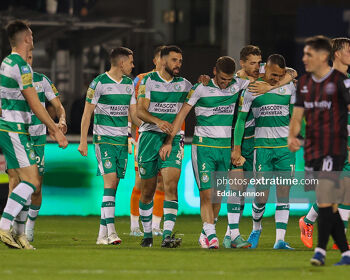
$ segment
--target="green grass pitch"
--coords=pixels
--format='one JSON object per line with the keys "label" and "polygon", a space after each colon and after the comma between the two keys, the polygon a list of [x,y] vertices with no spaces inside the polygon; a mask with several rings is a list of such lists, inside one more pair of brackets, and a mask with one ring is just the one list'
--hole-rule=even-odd
{"label": "green grass pitch", "polygon": [[[313,267],[308,263],[314,252],[304,247],[299,238],[298,220],[295,216],[290,218],[286,239],[295,250],[291,251],[277,251],[272,249],[275,239],[274,218],[263,218],[263,230],[258,249],[230,249],[208,250],[200,249],[197,241],[201,227],[200,216],[182,216],[178,217],[175,230],[184,239],[181,248],[171,249],[160,248],[161,238],[155,238],[153,248],[143,248],[139,247],[140,237],[129,237],[129,217],[116,218],[116,225],[117,231],[123,242],[118,246],[95,245],[99,221],[99,217],[50,217],[44,216],[38,218],[34,245],[37,251],[16,250],[10,249],[1,244],[0,249],[0,279],[52,280],[59,279],[140,279],[144,280],[151,279],[192,279],[216,279],[257,279],[318,279],[350,279],[350,267],[336,267],[332,265],[340,259],[340,251],[328,250],[325,267]],[[241,233],[247,238],[251,230],[251,219],[245,216],[241,223]],[[226,218],[221,216],[217,226],[217,230],[221,245],[226,225]],[[314,232],[314,244],[318,233]],[[329,247],[333,244],[330,240]]]}

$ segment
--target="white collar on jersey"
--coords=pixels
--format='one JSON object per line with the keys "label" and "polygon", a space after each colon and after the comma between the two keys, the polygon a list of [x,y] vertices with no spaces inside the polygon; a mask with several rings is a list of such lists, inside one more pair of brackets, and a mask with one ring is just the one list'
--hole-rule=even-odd
{"label": "white collar on jersey", "polygon": [[109,78],[115,82],[115,83],[120,84],[123,79],[123,76],[119,82],[112,78],[107,72],[107,70],[105,73]]}
{"label": "white collar on jersey", "polygon": [[312,77],[313,81],[317,83],[320,83],[327,79],[332,73],[334,70],[334,68],[331,68],[331,69],[325,76],[320,79],[317,79],[313,74]]}
{"label": "white collar on jersey", "polygon": [[174,76],[171,80],[168,81],[163,78],[160,74],[159,71],[156,71],[156,72],[160,78],[162,80],[166,83],[170,83],[174,80]]}

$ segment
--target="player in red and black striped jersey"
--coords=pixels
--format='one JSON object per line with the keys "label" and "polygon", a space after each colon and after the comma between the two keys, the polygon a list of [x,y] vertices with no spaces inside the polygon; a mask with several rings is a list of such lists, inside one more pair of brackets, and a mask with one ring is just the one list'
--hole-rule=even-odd
{"label": "player in red and black striped jersey", "polygon": [[[332,39],[332,56],[333,68],[341,72],[349,78],[350,78],[350,74],[347,72],[350,65],[350,38],[341,37]],[[338,209],[340,215],[344,224],[345,233],[347,229],[350,212],[350,164],[347,157],[344,165],[341,183],[344,192],[342,204],[339,204]],[[317,203],[314,203],[309,211],[306,216],[301,217],[299,220],[299,225],[301,233],[301,239],[305,246],[312,249],[313,241],[313,226],[318,216],[318,208]],[[350,139],[350,112],[348,112],[348,142]],[[333,244],[333,249],[338,249],[337,245]]]}
{"label": "player in red and black striped jersey", "polygon": [[[320,171],[342,171],[347,153],[347,117],[350,110],[350,80],[342,73],[330,67],[328,63],[332,51],[331,40],[323,36],[316,36],[306,40],[304,49],[303,62],[308,73],[300,78],[297,90],[297,100],[295,104],[290,125],[288,144],[291,151],[297,151],[300,147],[300,141],[296,138],[300,131],[302,119],[305,113],[306,124],[305,150],[304,154],[305,162],[305,170]],[[348,248],[343,224],[336,205],[333,201],[321,201],[320,197],[330,194],[335,190],[340,181],[321,177],[317,186],[316,193],[319,207],[318,228],[318,244],[315,250],[315,254],[311,260],[312,265],[324,265],[327,243],[331,234],[342,253],[342,259],[336,265],[350,265],[350,252]]]}

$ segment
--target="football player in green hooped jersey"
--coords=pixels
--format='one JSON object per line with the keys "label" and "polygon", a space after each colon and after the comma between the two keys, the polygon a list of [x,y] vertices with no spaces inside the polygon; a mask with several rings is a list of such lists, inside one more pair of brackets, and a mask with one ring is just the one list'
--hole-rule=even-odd
{"label": "football player in green hooped jersey", "polygon": [[[343,73],[350,79],[350,74],[347,72],[350,64],[350,38],[333,38],[332,41],[332,54],[333,68]],[[313,244],[313,226],[318,216],[318,207],[316,202],[311,207],[306,216],[301,217],[299,221],[299,225],[301,233],[301,239],[305,246],[312,248]],[[341,182],[342,186],[344,189],[344,200],[342,204],[339,204],[338,209],[339,213],[344,224],[345,231],[347,230],[350,213],[350,166],[348,158],[347,158],[343,169],[344,173]],[[348,113],[348,143],[350,143],[350,113]],[[338,249],[336,244],[334,242],[333,249]]]}
{"label": "football player in green hooped jersey", "polygon": [[[244,95],[244,99],[241,111],[238,116],[234,134],[234,154],[233,152],[234,164],[240,160],[241,154],[241,145],[244,127],[248,113],[252,107],[255,122],[254,147],[254,170],[259,172],[274,171],[280,171],[293,172],[295,163],[295,155],[290,152],[287,145],[288,128],[291,110],[291,106],[294,102],[295,96],[295,85],[291,82],[290,84],[276,88],[262,95],[258,96],[248,91]],[[289,216],[289,203],[278,199],[275,216],[276,224],[276,242],[273,249],[292,249],[284,240],[287,225]],[[286,71],[285,60],[281,55],[270,55],[267,61],[266,70],[262,80],[273,86],[277,84],[284,76]],[[261,221],[268,195],[269,189],[265,191],[265,200],[254,201],[253,206],[253,230],[248,240],[252,244],[252,248],[256,248],[258,243],[261,232]],[[277,186],[276,194],[278,198],[288,198],[290,186]]]}
{"label": "football player in green hooped jersey", "polygon": [[[153,246],[152,229],[152,221],[153,199],[156,186],[157,174],[160,169],[163,177],[165,194],[164,207],[164,213],[163,236],[162,247],[178,247],[182,240],[171,235],[175,224],[178,208],[177,186],[181,171],[182,155],[180,145],[180,133],[173,137],[167,137],[172,131],[172,123],[186,98],[186,97],[192,86],[190,82],[183,78],[178,76],[182,65],[182,50],[176,46],[165,46],[161,51],[161,60],[163,65],[162,69],[151,73],[144,78],[139,88],[137,110],[137,115],[143,122],[139,130],[140,131],[138,152],[138,160],[139,172],[141,180],[141,188],[140,207],[139,212],[144,231],[144,237],[140,246],[149,247]],[[161,158],[160,155],[165,148],[164,143],[169,152],[166,157]]]}
{"label": "football player in green hooped jersey", "polygon": [[[87,140],[87,135],[92,113],[94,113],[93,142],[95,145],[95,154],[97,159],[98,165],[97,175],[102,175],[104,183],[104,190],[101,209],[100,227],[96,244],[103,245],[112,244],[116,245],[122,243],[116,232],[114,223],[115,213],[115,196],[117,187],[120,179],[124,178],[127,164],[128,152],[128,119],[129,111],[135,110],[136,104],[135,94],[132,79],[126,76],[131,73],[134,66],[133,61],[133,52],[129,49],[122,46],[112,50],[110,54],[110,60],[111,66],[110,70],[96,77],[90,84],[87,93],[85,107],[81,123],[81,137],[78,149],[82,156],[87,156],[88,151]],[[131,117],[135,114],[130,114]]]}
{"label": "football player in green hooped jersey", "polygon": [[26,61],[31,50],[34,48],[32,32],[27,22],[19,20],[15,20],[7,25],[7,33],[12,51],[3,61],[0,68],[0,90],[2,113],[0,120],[0,146],[5,157],[8,169],[15,169],[21,181],[14,189],[8,199],[0,223],[0,240],[8,246],[12,248],[25,249],[33,249],[26,237],[24,231],[24,227],[19,227],[13,236],[10,230],[13,220],[19,215],[21,221],[25,221],[28,213],[27,209],[30,204],[30,199],[33,192],[39,193],[41,185],[38,169],[35,160],[35,153],[30,139],[28,130],[32,120],[32,112],[48,127],[50,135],[57,141],[60,147],[65,148],[68,144],[67,140],[61,131],[56,125],[40,102],[33,84],[33,72],[31,67]]}
{"label": "football player in green hooped jersey", "polygon": [[[262,94],[268,91],[291,82],[296,76],[296,71],[290,68],[287,68],[286,74],[281,81],[272,86],[272,85],[262,81],[256,81],[259,77],[261,75],[260,70],[262,63],[261,51],[259,47],[252,45],[246,45],[240,52],[240,63],[241,69],[237,72],[236,76],[242,79],[251,81],[249,87],[251,91],[257,94]],[[228,220],[228,224],[223,243],[224,248],[239,247],[237,248],[245,247],[246,243],[240,242],[239,222],[243,212],[245,203],[244,196],[240,197],[229,197],[227,202]],[[242,170],[245,171],[253,171],[254,136],[255,124],[254,117],[251,109],[246,120],[242,144],[242,155],[245,159],[243,166],[231,166],[236,171]],[[239,112],[243,102],[245,90],[242,90],[239,95],[239,105],[238,110]],[[241,190],[244,191],[247,186],[241,186]],[[239,174],[235,172],[235,176],[239,176]]]}
{"label": "football player in green hooped jersey", "polygon": [[[214,190],[212,184],[212,172],[228,172],[231,167],[231,146],[232,126],[235,108],[240,90],[244,89],[249,85],[249,80],[234,79],[235,67],[235,62],[230,56],[219,57],[213,70],[214,76],[207,85],[200,84],[196,84],[189,93],[184,104],[173,123],[174,128],[172,135],[175,136],[189,112],[194,106],[197,122],[195,128],[192,146],[192,163],[197,185],[200,191],[201,211],[201,216],[203,224],[203,230],[199,240],[201,247],[215,249],[219,248],[219,243],[216,235],[215,220],[218,216],[220,209],[220,203],[212,203],[212,194]],[[240,240],[240,243],[245,242],[245,246],[249,245],[246,241]]]}
{"label": "football player in green hooped jersey", "polygon": [[[64,134],[67,132],[66,117],[65,110],[62,105],[58,96],[59,94],[53,83],[43,74],[35,72],[33,74],[33,84],[38,94],[41,103],[45,108],[45,99],[47,99],[53,106],[59,119],[58,126]],[[38,166],[40,178],[40,183],[41,187],[44,173],[44,150],[46,142],[46,126],[32,113],[32,121],[29,129],[30,139],[31,139],[36,157],[35,159]],[[35,221],[38,215],[42,201],[42,192],[32,194],[31,199],[31,203],[28,210],[28,218],[25,227],[25,231],[28,241],[32,242],[34,238],[34,231]],[[9,169],[7,170],[9,177],[9,193],[11,193],[15,186],[19,184],[20,179],[14,169]],[[14,228],[23,227],[25,220],[20,220],[21,217],[17,216],[14,222]],[[28,64],[32,67],[33,60],[32,51],[30,51],[27,60]]]}

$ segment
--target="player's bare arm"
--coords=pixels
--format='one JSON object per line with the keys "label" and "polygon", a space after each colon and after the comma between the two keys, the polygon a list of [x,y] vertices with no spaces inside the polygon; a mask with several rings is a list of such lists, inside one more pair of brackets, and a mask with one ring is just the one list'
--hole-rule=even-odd
{"label": "player's bare arm", "polygon": [[59,98],[60,97],[53,98],[50,102],[53,106],[59,119],[58,127],[65,135],[67,132],[66,115],[65,110]]}
{"label": "player's bare arm", "polygon": [[171,134],[173,136],[175,136],[181,128],[182,125],[185,120],[185,119],[192,108],[192,106],[187,103],[184,103],[181,109],[177,115],[173,123],[173,130]]}
{"label": "player's bare arm", "polygon": [[266,82],[262,81],[257,81],[253,83],[251,83],[248,87],[249,91],[254,92],[253,96],[263,94],[269,91],[282,86],[288,84],[292,81],[297,77],[297,73],[294,69],[290,68],[286,68],[286,72],[283,78],[277,84],[273,86]]}
{"label": "player's bare arm", "polygon": [[51,137],[58,142],[60,148],[67,148],[68,142],[66,138],[56,125],[40,102],[39,98],[34,88],[31,88],[33,87],[22,90],[22,93],[29,105],[34,114],[46,125],[49,131]]}
{"label": "player's bare arm", "polygon": [[143,121],[149,123],[155,124],[165,133],[169,134],[171,133],[173,129],[173,125],[166,121],[164,121],[158,118],[151,115],[148,110],[150,104],[150,100],[149,99],[140,97],[138,100],[137,105],[137,117]]}
{"label": "player's bare arm", "polygon": [[85,105],[83,114],[81,122],[81,134],[80,143],[78,149],[82,156],[87,156],[88,150],[87,143],[87,139],[88,131],[90,124],[92,114],[94,111],[96,105],[85,102]]}
{"label": "player's bare arm", "polygon": [[140,126],[142,122],[137,116],[137,105],[135,104],[131,104],[129,108],[129,115],[131,119],[132,123],[138,127],[140,127]]}
{"label": "player's bare arm", "polygon": [[300,131],[303,117],[304,113],[304,108],[300,107],[294,107],[292,117],[290,123],[289,129],[288,144],[288,148],[293,152],[294,152],[300,149],[301,144],[297,137]]}

